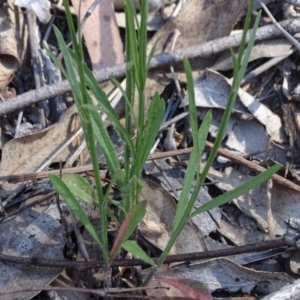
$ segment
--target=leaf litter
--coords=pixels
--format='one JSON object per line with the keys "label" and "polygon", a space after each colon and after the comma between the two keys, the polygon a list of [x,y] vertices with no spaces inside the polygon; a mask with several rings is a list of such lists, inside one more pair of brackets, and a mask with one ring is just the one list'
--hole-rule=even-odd
{"label": "leaf litter", "polygon": [[[299,137],[298,102],[293,102],[294,109],[290,109],[290,117],[282,117],[281,105],[297,100],[298,67],[289,70],[291,75],[287,76],[277,62],[249,80],[241,89],[226,130],[222,147],[229,149],[233,155],[250,157],[260,164],[279,162],[286,166],[288,160],[287,177],[297,183],[298,166],[295,148]],[[273,183],[271,189],[265,184],[234,200],[231,211],[227,206],[215,209],[192,220],[174,247],[172,254],[179,254],[223,248],[234,249],[233,245],[240,245],[247,242],[246,236],[250,228],[257,233],[257,242],[268,239],[271,228],[277,236],[285,236],[290,218],[298,219],[298,193]],[[262,261],[256,268],[265,268],[265,272],[252,270],[240,265],[242,260],[246,261],[247,254],[240,256],[240,263],[222,257],[202,262],[187,267],[173,266],[167,277],[160,276],[160,281],[174,286],[193,299],[198,299],[197,282],[204,284],[209,291],[209,295],[217,289],[234,293],[240,291],[246,296],[252,292],[264,296],[277,291],[293,280],[284,269],[276,265],[275,274],[268,270],[267,263],[273,253],[255,259]],[[223,1],[209,5],[204,1],[191,0],[185,3],[178,15],[156,32],[149,46],[160,36],[157,53],[186,47],[229,35],[246,5],[246,1]],[[79,163],[86,164],[87,158],[83,152],[77,152],[80,137],[60,152],[52,155],[65,141],[71,138],[80,125],[72,126],[76,112],[72,106],[66,111],[63,120],[36,133],[14,138],[4,144],[7,138],[1,137],[3,142],[0,170],[0,176],[36,172],[50,156],[47,166],[63,161],[74,155]],[[37,256],[45,258],[62,259],[62,251],[65,241],[56,206],[41,204],[25,210],[1,225],[1,253],[11,255]],[[158,249],[162,250],[169,237],[176,203],[182,183],[186,156],[178,156],[175,160],[166,161],[162,159],[145,166],[149,174],[159,185],[147,181],[143,189],[143,196],[147,201],[147,214],[139,228],[141,236]],[[230,81],[231,62],[224,50],[223,56],[194,60],[194,76],[199,121],[203,118],[208,108],[213,110],[213,120],[210,130],[211,139],[215,137],[223,110],[226,104]],[[99,10],[98,18],[88,18],[92,29],[83,32],[92,68],[96,70],[106,65],[111,66],[123,61],[123,50],[120,37],[117,33],[112,37],[108,29],[98,22],[104,17]],[[200,191],[199,204],[210,200],[212,195],[231,189],[253,175],[244,166],[228,166],[231,161],[219,158],[207,176],[211,183]],[[42,269],[42,276],[30,267],[0,263],[1,291],[6,287],[45,286],[62,272],[55,269]],[[298,61],[291,44],[285,39],[274,39],[258,43],[253,49],[249,73],[257,66],[264,64],[266,58],[287,60],[291,59],[297,67]],[[18,87],[19,94],[30,86],[24,72],[16,73],[19,62],[23,66],[29,61],[10,47],[9,51],[0,51],[1,66],[10,62],[9,71],[1,72],[0,84],[6,89],[14,73],[16,77],[10,85]],[[147,100],[157,91],[168,96],[166,100],[183,92],[172,87],[171,72],[163,70],[151,71],[147,85]],[[164,146],[169,150],[189,144],[190,137],[187,119],[176,121],[169,137],[172,146]],[[34,10],[41,22],[49,20],[49,3],[28,1],[20,4]],[[8,197],[24,192],[17,185],[1,182],[1,195],[5,204]],[[38,124],[40,109],[26,108],[20,118],[22,123]],[[165,2],[161,8],[155,1],[151,4],[155,7],[153,14],[159,17],[174,3]],[[11,124],[9,129],[19,125],[14,114],[2,117],[1,124]],[[171,118],[183,110],[187,103],[187,97],[181,101],[179,97]],[[300,259],[294,254],[290,259],[294,278],[299,276],[296,266]],[[4,31],[0,26],[1,42],[12,43],[15,34],[3,35]],[[176,65],[175,71],[183,88],[184,77],[181,68]],[[18,299],[28,299],[34,296],[35,292],[17,293]],[[175,28],[180,30],[180,36],[168,42]],[[100,35],[116,44],[102,43],[97,39]],[[72,100],[68,94],[64,99],[66,107],[70,106]],[[276,12],[280,5],[272,2],[269,7]],[[90,206],[83,205],[89,216],[93,215]],[[238,230],[234,231],[233,226],[243,227],[238,240]],[[116,33],[118,29],[112,14],[112,25]],[[1,135],[5,135],[7,128],[2,128]],[[248,262],[255,262],[254,253]],[[18,84],[17,79],[23,79],[23,85]],[[289,120],[295,120],[293,126],[288,124]],[[57,18],[57,25],[65,30]],[[267,200],[271,194],[271,208]],[[37,198],[29,198],[26,203],[33,201]],[[34,186],[27,182],[27,189]],[[206,67],[223,72],[210,71]],[[77,282],[84,283],[84,277]],[[226,232],[230,227],[233,233]],[[1,11],[7,6],[2,4]],[[283,89],[286,82],[288,89]],[[104,57],[99,58],[100,52]],[[222,220],[226,214],[226,221]]]}

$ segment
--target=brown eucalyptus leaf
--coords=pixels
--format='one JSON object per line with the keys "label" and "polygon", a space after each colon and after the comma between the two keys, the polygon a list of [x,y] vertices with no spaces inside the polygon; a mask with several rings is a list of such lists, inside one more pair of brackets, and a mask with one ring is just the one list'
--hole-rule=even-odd
{"label": "brown eucalyptus leaf", "polygon": [[[156,33],[149,44],[148,50],[149,52],[158,39],[158,43],[156,49],[156,53],[159,53],[171,50],[175,30],[179,30],[180,35],[176,40],[174,50],[191,46],[229,35],[241,12],[245,7],[248,1],[244,0],[240,1],[236,0],[215,0],[211,1],[201,0],[190,0],[185,3],[179,14],[175,19],[168,22]],[[146,86],[146,99],[150,99],[156,92],[161,93],[165,87],[171,82],[171,76],[169,72],[165,73],[161,73],[156,70],[150,72]],[[216,57],[212,56],[209,58],[198,58],[190,61],[193,69],[196,73],[210,66],[214,63]],[[178,74],[179,80],[185,80],[185,76],[182,70],[182,64],[176,66],[175,70]]]}
{"label": "brown eucalyptus leaf", "polygon": [[226,289],[230,292],[239,292],[250,294],[255,288],[255,292],[259,295],[265,295],[275,291],[287,284],[293,282],[293,278],[285,273],[269,272],[258,271],[248,268],[239,265],[226,258],[219,258],[215,259],[203,261],[187,267],[183,265],[173,269],[174,273],[181,277],[188,278],[202,282],[209,290],[211,293],[218,289]]}
{"label": "brown eucalyptus leaf", "polygon": [[[93,70],[98,70],[107,67],[122,63],[124,62],[123,47],[116,20],[112,0],[101,0],[90,16],[88,18],[83,28],[83,34],[91,61]],[[73,5],[77,14],[80,8],[80,17],[83,18],[86,12],[93,3],[93,0],[80,1],[78,0],[72,0]]]}
{"label": "brown eucalyptus leaf", "polygon": [[[173,222],[175,214],[176,206],[174,199],[166,190],[150,181],[146,180],[142,190],[142,198],[147,201],[146,214],[143,220],[139,225],[139,229],[144,238],[145,238],[157,247],[162,250],[164,249],[171,236]],[[179,254],[192,252],[204,250],[203,247],[203,242],[197,228],[191,224],[189,222],[184,228],[182,232],[179,236],[170,253],[171,254]],[[186,236],[190,237],[187,244]]]}
{"label": "brown eucalyptus leaf", "polygon": [[[2,151],[2,158],[0,166],[0,176],[35,172],[43,163],[68,140],[72,137],[72,136],[80,127],[79,117],[75,106],[73,106],[68,109],[64,118],[61,122],[55,124],[39,132],[14,139],[5,144]],[[78,146],[76,140],[52,160],[52,162],[59,162],[60,160],[64,161],[75,151]],[[1,190],[1,194],[12,190],[16,188],[19,184],[10,184],[6,182],[0,182]]]}
{"label": "brown eucalyptus leaf", "polygon": [[5,87],[11,80],[14,73],[17,69],[19,65],[19,60],[18,53],[17,42],[15,34],[15,29],[13,24],[10,20],[6,5],[0,6],[0,88]]}
{"label": "brown eucalyptus leaf", "polygon": [[184,295],[188,296],[191,299],[211,300],[213,299],[208,289],[200,282],[196,280],[189,279],[177,277],[163,276],[156,276],[155,279],[163,283],[166,283],[181,291]]}

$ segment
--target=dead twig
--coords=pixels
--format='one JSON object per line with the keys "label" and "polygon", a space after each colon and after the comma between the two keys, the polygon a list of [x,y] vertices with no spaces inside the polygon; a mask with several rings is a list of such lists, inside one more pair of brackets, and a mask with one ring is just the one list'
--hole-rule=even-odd
{"label": "dead twig", "polygon": [[[223,249],[208,251],[191,253],[175,255],[171,255],[166,258],[165,263],[168,264],[178,262],[191,261],[203,259],[217,258],[240,254],[267,250],[279,248],[284,248],[290,245],[283,239],[275,239],[273,240],[256,242],[251,244]],[[34,257],[11,256],[0,253],[0,262],[13,263],[25,265],[29,265],[39,267],[68,268],[76,270],[80,272],[90,269],[103,267],[103,262],[99,261],[93,261],[85,262],[79,261],[57,260]],[[143,260],[137,259],[117,259],[111,262],[111,267],[132,266],[149,266]],[[154,261],[158,260],[154,257]]]}
{"label": "dead twig", "polygon": [[[219,155],[229,159],[233,162],[244,166],[248,168],[253,171],[260,173],[266,170],[265,168],[254,163],[242,157],[236,155],[226,150],[227,149],[220,148],[217,153]],[[59,170],[52,170],[54,171],[49,171],[37,173],[15,175],[1,176],[0,181],[7,181],[13,183],[30,180],[34,180],[48,177],[49,174],[59,174]],[[192,153],[191,152],[193,148],[191,146],[190,148],[182,149],[171,151],[156,153],[149,155],[148,160],[153,160],[175,156]],[[273,174],[271,178],[276,182],[284,187],[300,192],[300,186],[285,178],[277,174]],[[92,165],[63,169],[62,172],[65,173],[81,173],[92,170]],[[206,142],[205,148],[208,152],[212,149],[214,143]]]}
{"label": "dead twig", "polygon": [[[165,67],[182,61],[184,57],[190,59],[198,57],[207,57],[221,52],[230,48],[239,46],[243,34],[237,34],[190,47],[176,50],[175,51],[159,54],[153,57],[150,64],[150,69]],[[1,103],[0,104],[0,115],[6,114],[29,105],[36,103],[46,98],[51,98],[65,93],[71,90],[68,81],[63,81],[53,85],[49,85],[33,91],[28,92]],[[120,78],[125,76],[126,64],[121,64],[112,67],[108,67],[98,71],[95,74],[96,80],[100,83],[109,80],[110,75],[116,78]],[[282,32],[274,25],[270,25],[259,28],[257,31],[256,41],[282,36]],[[300,20],[296,19],[292,19],[280,23],[281,27],[291,34],[294,34],[300,31]]]}
{"label": "dead twig", "polygon": [[[244,166],[255,172],[260,173],[266,170],[265,168],[256,164],[242,157],[236,155],[232,153],[225,149],[220,148],[217,153],[217,155],[227,158],[233,162]],[[148,160],[163,158],[167,158],[167,157],[191,153],[193,148],[182,149],[173,151],[158,153],[148,156]],[[273,174],[271,178],[276,182],[282,186],[300,192],[300,186],[285,178],[277,174]],[[206,142],[205,149],[209,152],[212,148],[214,143]],[[181,164],[184,162],[180,162]]]}

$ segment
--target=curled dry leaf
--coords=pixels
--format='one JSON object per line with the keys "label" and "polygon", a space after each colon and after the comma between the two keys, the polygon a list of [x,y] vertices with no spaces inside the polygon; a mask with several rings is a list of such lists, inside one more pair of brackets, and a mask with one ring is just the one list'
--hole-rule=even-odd
{"label": "curled dry leaf", "polygon": [[272,112],[268,107],[258,101],[251,95],[242,89],[241,88],[238,90],[238,94],[242,102],[259,122],[265,126],[267,132],[271,139],[278,143],[282,143],[288,140],[285,134],[283,126],[280,117]]}
{"label": "curled dry leaf", "polygon": [[4,5],[0,7],[0,88],[5,87],[11,80],[14,73],[17,69],[19,65],[19,60],[17,47],[17,43],[15,35],[15,29],[12,22],[10,21],[6,6]]}
{"label": "curled dry leaf", "polygon": [[[269,138],[266,132],[265,127],[254,118],[244,118],[244,115],[236,114],[232,114],[227,124],[225,133],[224,134],[225,139],[224,143],[230,152],[231,151],[242,156],[251,156],[261,160],[265,160],[266,156],[265,152],[269,145]],[[223,115],[222,111],[218,109],[213,109],[212,113],[213,117],[210,127],[210,133],[212,137],[216,137]],[[202,120],[207,113],[208,109],[199,109],[198,116]],[[269,159],[274,157],[274,151],[269,151],[268,155]],[[281,162],[285,161],[285,154],[287,153],[282,150],[283,153]],[[276,157],[278,160],[278,152]]]}

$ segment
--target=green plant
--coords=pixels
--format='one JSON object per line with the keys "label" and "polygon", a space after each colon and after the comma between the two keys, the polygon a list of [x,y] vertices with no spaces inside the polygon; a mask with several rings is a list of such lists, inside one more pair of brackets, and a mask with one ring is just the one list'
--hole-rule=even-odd
{"label": "green plant", "polygon": [[[134,241],[128,240],[146,213],[146,203],[139,200],[143,184],[141,177],[141,173],[155,139],[163,118],[164,110],[164,102],[157,93],[153,96],[146,120],[144,116],[144,94],[149,62],[155,51],[155,46],[151,52],[150,57],[146,58],[147,26],[147,1],[140,0],[141,16],[141,24],[138,25],[135,11],[130,0],[125,0],[126,14],[126,59],[127,65],[126,80],[126,91],[122,90],[116,80],[112,79],[122,92],[126,103],[125,120],[125,127],[123,127],[104,93],[99,86],[92,73],[84,63],[82,45],[81,34],[76,35],[70,12],[68,1],[64,0],[68,25],[70,31],[73,49],[67,47],[59,31],[55,28],[55,33],[64,58],[65,68],[50,54],[56,64],[70,83],[81,121],[84,135],[92,160],[95,175],[96,189],[95,191],[86,180],[77,175],[69,175],[62,178],[53,175],[49,176],[52,183],[62,197],[89,232],[102,246],[104,267],[108,267],[121,247],[131,252],[135,256],[151,264],[155,264]],[[198,130],[198,124],[191,70],[188,61],[184,60],[185,71],[187,76],[190,118],[194,147],[192,151],[174,220],[172,236],[166,248],[156,263],[161,266],[185,224],[195,215],[221,205],[246,192],[271,177],[281,167],[276,165],[236,189],[214,199],[193,211],[195,201],[219,147],[242,79],[244,75],[250,53],[254,43],[255,33],[259,20],[259,15],[255,23],[248,46],[244,54],[246,42],[246,35],[249,25],[253,4],[252,0],[246,18],[243,38],[237,58],[232,52],[234,67],[234,79],[227,105],[214,147],[203,170],[200,175],[199,159],[204,147],[211,120],[211,111],[206,116]],[[114,217],[108,210],[108,202],[118,205],[122,213],[120,219],[121,226],[113,248],[109,254],[107,238],[107,216]],[[107,132],[101,117],[102,112],[107,115],[111,123],[123,142],[124,148],[124,169],[120,167],[116,152]],[[107,192],[103,193],[96,152],[96,142],[104,154],[107,166],[112,176],[112,180]],[[92,225],[79,204],[77,198],[84,200],[99,207],[101,223],[100,236]],[[109,198],[109,191],[113,184],[121,191],[122,199],[120,203]],[[133,106],[136,90],[138,94],[138,116],[132,116]],[[134,122],[137,133],[135,141],[131,140],[131,129]],[[188,196],[196,180],[196,186],[193,190],[191,198]],[[97,105],[93,105],[92,96],[97,99]],[[78,20],[77,28],[81,27]]]}

